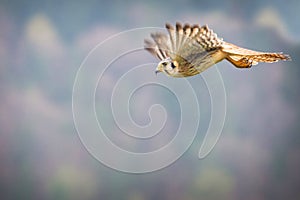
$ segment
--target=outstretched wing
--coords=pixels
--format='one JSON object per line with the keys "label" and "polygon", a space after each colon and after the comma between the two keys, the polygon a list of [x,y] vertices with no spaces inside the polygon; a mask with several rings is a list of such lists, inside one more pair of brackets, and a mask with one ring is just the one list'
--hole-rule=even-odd
{"label": "outstretched wing", "polygon": [[[190,65],[181,65],[182,68],[193,66],[197,70],[197,74],[203,71],[212,65],[218,62],[227,56],[220,50],[223,43],[223,39],[219,38],[207,25],[201,27],[198,25],[193,25],[185,24],[183,27],[180,23],[176,23],[176,27],[175,28],[168,24],[165,24],[169,34],[171,46],[172,51],[176,53],[173,59],[181,63],[187,62]],[[187,69],[182,69],[183,72]]]}
{"label": "outstretched wing", "polygon": [[166,28],[168,31],[171,43],[171,49],[175,52],[180,55],[182,55],[186,54],[186,49],[193,48],[197,50],[198,51],[208,51],[213,50],[220,47],[222,45],[223,41],[222,39],[219,39],[215,33],[205,25],[201,27],[198,25],[194,25],[192,26],[186,23],[183,27],[180,23],[176,22],[176,28],[175,28],[169,24],[166,24]]}
{"label": "outstretched wing", "polygon": [[[145,40],[145,49],[161,60],[170,57],[173,61],[177,61],[179,63],[188,63],[194,66],[204,66],[203,61],[209,62],[210,59],[211,65],[216,62],[210,58],[206,58],[211,56],[211,52],[215,52],[215,51],[220,49],[223,43],[223,40],[217,37],[215,33],[205,25],[201,27],[198,25],[192,25],[186,24],[183,26],[177,22],[175,27],[167,23],[166,28],[168,32],[168,35],[161,33],[156,33],[150,34],[154,42],[149,40]],[[182,68],[186,65],[181,65]]]}

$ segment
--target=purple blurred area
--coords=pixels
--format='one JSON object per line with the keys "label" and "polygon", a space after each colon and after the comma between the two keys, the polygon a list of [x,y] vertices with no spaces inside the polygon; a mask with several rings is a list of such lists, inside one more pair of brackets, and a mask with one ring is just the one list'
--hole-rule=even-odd
{"label": "purple blurred area", "polygon": [[[0,145],[0,199],[122,199],[139,200],[158,199],[175,200],[204,199],[208,200],[227,199],[259,200],[266,199],[300,199],[300,109],[299,105],[300,99],[300,40],[299,13],[300,1],[227,1],[198,1],[194,0],[180,1],[117,1],[17,1],[13,0],[0,2]],[[81,143],[74,126],[72,115],[72,89],[76,73],[81,63],[91,49],[111,35],[128,29],[144,27],[163,27],[166,21],[173,23],[177,21],[206,24],[227,41],[253,49],[288,53],[292,57],[292,61],[272,64],[260,64],[250,69],[238,70],[225,61],[217,65],[223,77],[227,95],[227,115],[223,133],[214,150],[202,161],[196,157],[204,135],[199,134],[189,150],[176,162],[167,168],[152,173],[137,175],[121,173],[104,166],[90,155]],[[158,61],[146,52],[141,59],[154,62]],[[193,84],[197,84],[200,76],[195,76],[190,79]],[[123,45],[130,45],[130,41],[125,41]]]}

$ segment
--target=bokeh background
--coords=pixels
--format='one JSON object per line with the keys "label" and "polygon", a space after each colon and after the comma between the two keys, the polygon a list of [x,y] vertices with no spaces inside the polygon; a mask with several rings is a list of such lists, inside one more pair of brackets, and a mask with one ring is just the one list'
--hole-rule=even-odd
{"label": "bokeh background", "polygon": [[[33,0],[29,1],[1,0],[0,5],[0,182],[0,199],[128,199],[137,200],[160,199],[212,199],[241,199],[246,200],[273,199],[300,199],[300,127],[299,123],[300,115],[300,79],[299,57],[300,53],[300,33],[299,18],[300,0],[238,1],[219,1],[215,0],[205,1],[190,0],[180,1],[128,1],[116,0],[68,1],[64,0],[42,1]],[[165,22],[176,22],[176,21],[207,24],[226,41],[258,50],[283,51],[291,55],[292,61],[273,64],[260,64],[248,70],[238,70],[225,61],[217,65],[223,77],[228,98],[227,117],[222,135],[218,143],[209,156],[202,160],[197,159],[197,155],[203,135],[199,134],[189,150],[175,164],[156,172],[141,175],[121,173],[106,167],[92,157],[81,143],[74,126],[72,115],[72,88],[76,73],[82,61],[93,47],[111,35],[130,29],[150,26],[163,27]],[[145,53],[145,59],[156,62],[156,59]],[[192,82],[197,84],[197,77],[192,77]],[[125,45],[130,45],[130,41],[126,41]]]}

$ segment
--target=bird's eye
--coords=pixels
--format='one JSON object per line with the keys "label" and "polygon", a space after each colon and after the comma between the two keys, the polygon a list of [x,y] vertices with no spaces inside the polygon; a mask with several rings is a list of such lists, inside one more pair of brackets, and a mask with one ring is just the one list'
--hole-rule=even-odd
{"label": "bird's eye", "polygon": [[176,67],[172,61],[171,66],[173,69]]}

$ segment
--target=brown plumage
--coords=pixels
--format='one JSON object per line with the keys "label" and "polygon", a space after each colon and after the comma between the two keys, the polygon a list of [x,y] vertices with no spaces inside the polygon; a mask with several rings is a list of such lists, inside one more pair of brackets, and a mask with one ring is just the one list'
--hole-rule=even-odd
{"label": "brown plumage", "polygon": [[152,33],[151,36],[153,40],[145,40],[145,49],[161,60],[157,67],[156,72],[163,72],[170,76],[177,77],[193,76],[205,70],[211,66],[225,59],[232,63],[235,66],[239,68],[248,68],[261,62],[265,62],[269,63],[276,62],[280,60],[290,60],[289,56],[282,53],[271,53],[255,51],[243,48],[224,41],[220,38],[206,25],[203,26],[186,24],[182,26],[179,22],[174,28],[171,24],[166,24],[166,28],[168,32],[168,35],[163,33]]}

